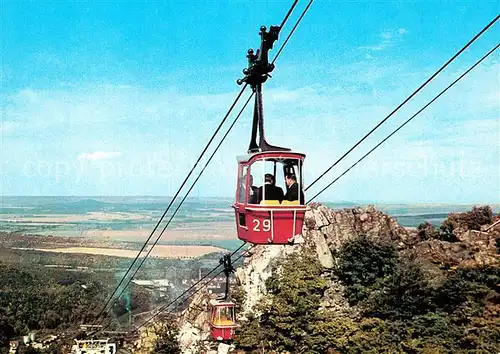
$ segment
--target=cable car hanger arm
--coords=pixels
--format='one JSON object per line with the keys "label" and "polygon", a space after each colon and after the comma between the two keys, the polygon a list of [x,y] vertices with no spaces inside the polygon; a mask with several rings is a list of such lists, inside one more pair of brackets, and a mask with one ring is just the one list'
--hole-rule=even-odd
{"label": "cable car hanger arm", "polygon": [[[263,107],[262,94],[262,84],[266,81],[268,77],[271,77],[269,73],[273,71],[275,66],[269,62],[269,52],[273,47],[274,43],[278,38],[280,30],[280,26],[271,26],[269,32],[265,26],[261,26],[259,33],[261,37],[261,46],[255,55],[253,49],[249,49],[247,53],[248,63],[248,67],[243,70],[245,77],[236,81],[238,85],[245,83],[249,84],[255,94],[255,99],[253,120],[251,138],[249,146],[248,153],[253,153],[261,151],[290,151],[291,149],[271,145],[265,140]],[[258,145],[256,140],[257,136],[257,127],[259,130],[260,139]]]}

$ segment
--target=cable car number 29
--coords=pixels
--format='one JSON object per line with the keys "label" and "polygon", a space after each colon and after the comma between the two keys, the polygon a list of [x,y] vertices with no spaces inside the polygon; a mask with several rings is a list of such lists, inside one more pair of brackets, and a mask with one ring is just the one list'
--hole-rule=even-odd
{"label": "cable car number 29", "polygon": [[262,231],[268,232],[271,228],[271,223],[269,219],[264,219],[262,222],[262,229],[260,229],[260,220],[258,219],[253,219],[254,226],[253,231],[259,232]]}

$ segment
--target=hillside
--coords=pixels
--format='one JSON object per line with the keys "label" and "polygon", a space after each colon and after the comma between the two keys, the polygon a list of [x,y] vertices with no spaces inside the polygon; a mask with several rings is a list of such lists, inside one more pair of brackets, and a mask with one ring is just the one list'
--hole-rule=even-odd
{"label": "hillside", "polygon": [[[459,353],[463,352],[486,353],[499,352],[500,334],[499,256],[500,224],[489,208],[475,208],[468,213],[451,214],[438,230],[428,223],[415,230],[403,229],[394,219],[372,207],[335,210],[316,204],[309,207],[301,239],[294,246],[256,246],[251,249],[242,268],[237,269],[238,286],[232,290],[233,299],[238,303],[238,318],[240,326],[236,333],[237,339],[231,347],[221,346],[218,352],[251,353]],[[201,348],[216,353],[216,346],[208,340],[208,328],[203,320],[206,298],[199,297],[193,301],[180,322],[181,330],[180,342],[183,353],[196,353]]]}

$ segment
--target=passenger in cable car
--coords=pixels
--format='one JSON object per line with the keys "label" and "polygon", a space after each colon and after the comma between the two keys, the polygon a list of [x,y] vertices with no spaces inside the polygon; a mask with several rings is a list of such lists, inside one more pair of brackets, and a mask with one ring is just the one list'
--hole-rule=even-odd
{"label": "passenger in cable car", "polygon": [[[299,187],[297,181],[296,176],[292,174],[286,174],[285,178],[285,182],[287,186],[287,192],[284,197],[284,200],[293,201],[297,201],[299,198],[298,199],[299,191]],[[300,202],[298,202],[302,205],[305,203],[304,196],[303,192],[301,187],[300,193]]]}
{"label": "passenger in cable car", "polygon": [[[281,187],[275,185],[275,180],[273,175],[269,173],[265,174],[264,196],[264,200],[268,201],[269,200],[278,200],[280,204],[284,197],[284,193]],[[259,187],[257,190],[257,203],[261,203],[262,199],[263,192],[262,194],[263,187]]]}
{"label": "passenger in cable car", "polygon": [[240,185],[238,199],[239,202],[244,202],[245,193],[249,194],[248,195],[248,203],[251,204],[256,204],[258,196],[257,194],[258,188],[259,187],[254,186],[253,183],[253,177],[250,173],[249,178],[249,185],[250,187],[247,191],[246,184],[246,175],[247,174],[243,175],[240,181]]}

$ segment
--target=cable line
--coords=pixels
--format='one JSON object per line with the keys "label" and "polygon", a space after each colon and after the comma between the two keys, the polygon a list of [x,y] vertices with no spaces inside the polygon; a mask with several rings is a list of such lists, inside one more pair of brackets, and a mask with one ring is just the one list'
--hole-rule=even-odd
{"label": "cable line", "polygon": [[[168,308],[168,307],[173,304],[171,303],[166,306],[162,308],[159,308],[155,314],[136,328],[132,333],[137,331],[139,328],[143,327],[153,320],[154,318],[158,316]],[[200,289],[207,285],[225,271],[221,270],[211,278],[200,287]],[[197,290],[181,302],[178,304],[176,308],[178,307],[199,292],[201,290]],[[205,277],[200,280],[200,282],[210,274],[218,268],[216,268]],[[196,286],[199,282],[195,284]],[[176,302],[179,298],[175,300]]]}
{"label": "cable line", "polygon": [[174,201],[177,197],[189,178],[200,161],[208,148],[235,106],[246,88],[248,84],[245,84],[238,95],[219,125],[200,155],[192,168],[186,177],[176,193],[170,202],[167,208],[154,228],[150,235],[146,241],[130,266],[115,289],[112,294],[95,319],[93,323],[98,320],[112,300],[117,291],[141,254],[142,253],[160,224],[172,205]]}
{"label": "cable line", "polygon": [[[179,189],[173,198],[159,221],[153,231],[125,274],[109,299],[96,318],[96,320],[100,317],[107,307],[135,263],[149,242],[151,238],[175,200],[191,174],[199,162],[216,135],[239,99],[247,85],[246,82],[245,84],[228,112],[205,148]],[[307,11],[313,1],[311,0],[285,41],[282,45],[273,61],[275,61],[281,52]],[[281,26],[283,27],[295,6],[298,0],[295,0],[282,22]],[[134,274],[134,276],[147,257],[147,255]],[[176,210],[177,211],[182,204],[182,201]],[[168,222],[167,227],[172,219],[172,217]],[[166,227],[162,230],[162,234],[165,231]],[[245,104],[245,107],[248,103],[248,100]],[[231,127],[226,134],[230,132]],[[150,248],[148,255],[152,249]],[[121,291],[123,292],[125,288]]]}
{"label": "cable line", "polygon": [[[95,318],[93,323],[98,320],[112,300],[117,291],[141,254],[168,211],[176,198],[206,151],[234,107],[241,96],[247,85],[246,82],[245,84],[224,118],[215,132],[186,178],[170,203],[145,243],[113,292],[111,296],[99,313],[97,317]],[[277,57],[281,52],[300,22],[313,0],[311,0],[305,11],[302,14],[285,41],[279,50],[277,55],[273,61],[277,59]],[[133,276],[132,276],[127,284],[128,285],[139,269],[169,224],[173,217],[172,216],[160,234],[153,246],[149,250],[146,256],[136,270]],[[248,100],[227,132],[219,144],[215,151],[216,151],[232,128],[253,95],[255,93],[252,93]],[[295,0],[282,22],[281,26],[285,26],[284,25],[298,1],[299,0]],[[188,192],[175,211],[174,215],[180,207],[198,179],[209,163],[207,163],[191,187]],[[210,156],[209,162],[214,157],[215,152]],[[120,294],[121,295],[126,287],[126,285]],[[246,243],[243,243],[241,247]]]}
{"label": "cable line", "polygon": [[[219,265],[212,270],[212,271],[208,273],[196,283],[168,304],[162,306],[158,309],[157,313],[137,327],[133,332],[137,331],[137,330],[153,320],[157,316],[164,311],[192,289],[203,280],[205,279],[217,269],[221,265]],[[221,270],[220,272],[215,275],[201,286],[200,288],[190,295],[179,304],[176,308],[196,294],[208,284],[218,276],[225,270]],[[238,256],[238,257],[234,259],[234,262],[238,261],[239,259],[243,257],[243,253]],[[238,249],[230,255],[233,256],[245,243]],[[252,249],[256,245],[252,245],[248,250],[248,251]]]}
{"label": "cable line", "polygon": [[453,86],[464,77],[478,65],[496,50],[497,50],[500,44],[498,44],[492,49],[472,66],[448,86],[443,90],[433,99],[402,124],[389,135],[375,146],[367,153],[340,175],[325,187],[307,202],[308,203],[318,196],[337,181],[376,149],[392,136],[423,111],[435,101],[449,89]]}
{"label": "cable line", "polygon": [[[171,305],[176,301],[186,294],[197,285],[211,274],[217,270],[221,265],[220,264],[214,268],[208,273],[204,276],[173,300],[169,303],[170,304],[160,306],[160,307],[156,314],[151,317],[148,321],[152,320],[152,319]],[[105,330],[106,329],[110,327],[111,323],[111,322],[104,327],[88,335],[94,335]],[[210,280],[211,281],[212,280],[221,273],[218,273],[215,277]],[[241,248],[244,244],[244,243],[240,246]],[[140,326],[142,326],[146,323],[144,323]],[[188,297],[189,299],[192,295]]]}
{"label": "cable line", "polygon": [[[294,26],[284,42],[278,51],[276,55],[271,63],[271,65],[273,65],[281,53],[287,43],[291,37],[297,27],[302,19],[305,15],[311,5],[313,1],[314,0],[310,0],[310,1]],[[295,5],[296,4],[292,5],[295,6]]]}
{"label": "cable line", "polygon": [[[253,92],[251,96],[250,96],[240,112],[224,136],[216,149],[204,167],[191,187],[188,191],[186,195],[183,199],[162,231],[153,246],[154,247],[165,230],[168,226],[185,199],[194,186],[201,175],[215,154],[215,153],[226,137],[249,102],[254,93]],[[300,22],[305,15],[313,1],[311,0],[305,9],[280,48],[278,52],[273,61],[274,63],[283,50],[285,45],[289,40],[298,26]],[[298,1],[299,0],[295,0],[285,17],[281,24],[280,29],[283,27]],[[133,278],[144,261],[148,256],[152,247],[137,269],[131,279]],[[216,267],[211,271],[215,271],[218,267]],[[244,242],[240,248],[245,244]],[[167,307],[171,305],[169,304]]]}
{"label": "cable line", "polygon": [[[171,303],[166,306],[162,307],[160,307],[157,311],[157,312],[144,322],[132,331],[132,333],[137,332],[139,328],[143,327],[149,323],[167,309],[172,303]],[[221,270],[206,282],[199,288],[201,289],[212,281],[221,274],[222,274],[224,270]],[[196,294],[199,290],[196,291],[181,302],[180,302],[176,308],[178,307]],[[189,290],[193,288],[194,286],[198,284],[210,274],[218,268],[215,268],[208,274],[198,282],[189,289]],[[176,302],[180,297],[175,300]],[[180,295],[184,295],[184,292],[183,294]]]}
{"label": "cable line", "polygon": [[322,178],[326,174],[342,160],[359,145],[379,127],[386,121],[395,113],[414,96],[432,80],[464,51],[486,31],[499,19],[500,15],[498,15],[487,25],[477,34],[463,47],[451,58],[435,73],[429,78],[415,91],[408,97],[395,109],[386,117],[381,121],[359,141],[343,155],[332,165],[327,169],[315,180],[307,187],[303,190],[306,191]]}
{"label": "cable line", "polygon": [[[173,300],[167,304],[159,307],[156,314],[149,319],[138,327],[139,328],[147,322],[151,321],[155,317],[165,310],[188,293],[205,279],[209,277],[213,273],[222,265],[220,264],[215,267],[209,272],[201,278]],[[230,255],[231,257],[237,253],[247,243],[244,242],[234,251]],[[96,334],[103,331],[111,325],[111,322],[103,328],[96,331],[92,334]],[[182,303],[186,301],[199,291],[199,289],[185,299]],[[208,281],[205,285],[212,281],[212,280],[223,272],[223,270],[216,275]],[[236,261],[241,258],[241,255],[234,260]]]}
{"label": "cable line", "polygon": [[[161,232],[153,244],[150,248],[147,253],[126,284],[123,288],[121,292],[117,297],[118,299],[130,283],[153,249],[156,245],[168,226],[169,226],[172,220],[193,188],[213,158],[227,136],[232,129],[239,118],[245,109],[254,94],[253,92],[249,97],[240,111],[232,123],[219,143],[191,186],[171,216]],[[243,243],[238,250],[242,247],[245,243]]]}
{"label": "cable line", "polygon": [[283,28],[285,24],[292,12],[298,2],[298,0],[294,0],[294,2],[291,6],[289,10],[285,16],[285,17],[282,22],[280,26],[280,31]]}

